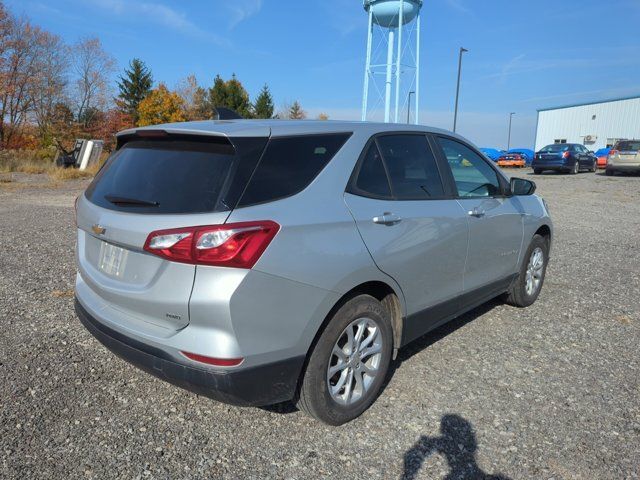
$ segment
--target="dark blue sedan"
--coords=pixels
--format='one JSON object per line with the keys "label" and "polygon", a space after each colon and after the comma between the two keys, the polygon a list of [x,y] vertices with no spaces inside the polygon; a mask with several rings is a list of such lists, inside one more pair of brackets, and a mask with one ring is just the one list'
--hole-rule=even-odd
{"label": "dark blue sedan", "polygon": [[597,170],[597,158],[593,152],[589,150],[581,144],[567,144],[553,144],[545,147],[536,153],[531,166],[535,174],[540,174],[546,170],[560,171],[562,172],[576,174],[583,170],[594,172]]}

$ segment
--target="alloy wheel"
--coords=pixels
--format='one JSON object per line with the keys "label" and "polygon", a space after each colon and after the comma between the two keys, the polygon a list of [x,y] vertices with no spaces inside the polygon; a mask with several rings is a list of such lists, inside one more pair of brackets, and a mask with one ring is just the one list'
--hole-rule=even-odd
{"label": "alloy wheel", "polygon": [[525,290],[528,296],[534,295],[539,289],[542,282],[542,278],[544,269],[544,254],[541,247],[535,248],[530,257],[527,267],[525,281]]}
{"label": "alloy wheel", "polygon": [[383,336],[378,325],[370,318],[358,318],[349,324],[338,338],[332,350],[327,371],[327,384],[331,398],[339,404],[344,405],[350,405],[361,399],[371,388],[379,372],[381,365],[383,345]]}

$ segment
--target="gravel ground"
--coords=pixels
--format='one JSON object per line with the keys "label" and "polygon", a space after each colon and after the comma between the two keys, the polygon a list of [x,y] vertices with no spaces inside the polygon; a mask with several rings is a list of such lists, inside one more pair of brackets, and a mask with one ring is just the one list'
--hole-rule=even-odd
{"label": "gravel ground", "polygon": [[287,404],[269,410],[233,408],[180,390],[136,370],[104,349],[80,324],[73,313],[74,252],[73,199],[86,183],[73,182],[57,187],[17,176],[12,184],[0,186],[0,478],[327,478],[445,478],[637,479],[640,474],[640,224],[640,178],[582,174],[575,176],[546,175],[534,177],[554,216],[556,238],[546,284],[537,304],[521,311],[493,301],[402,350],[389,384],[373,407],[358,420],[337,429],[322,426]]}

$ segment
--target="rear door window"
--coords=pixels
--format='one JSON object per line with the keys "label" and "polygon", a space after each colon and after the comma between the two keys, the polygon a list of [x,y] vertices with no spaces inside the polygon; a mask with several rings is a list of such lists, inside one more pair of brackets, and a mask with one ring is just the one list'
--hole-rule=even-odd
{"label": "rear door window", "polygon": [[86,191],[86,196],[92,203],[108,209],[138,213],[161,214],[180,214],[205,213],[229,210],[237,200],[250,175],[258,161],[266,143],[267,138],[242,138],[231,141],[225,138],[209,138],[169,139],[131,140],[111,156]]}
{"label": "rear door window", "polygon": [[444,196],[444,191],[435,158],[428,143],[426,136],[413,134],[381,135],[377,140],[381,153],[388,171],[394,198],[398,200],[418,200]]}
{"label": "rear door window", "polygon": [[276,138],[271,139],[238,205],[242,207],[272,201],[294,195],[300,192],[310,184],[341,148],[352,134],[348,133],[337,133],[335,134],[306,135]]}

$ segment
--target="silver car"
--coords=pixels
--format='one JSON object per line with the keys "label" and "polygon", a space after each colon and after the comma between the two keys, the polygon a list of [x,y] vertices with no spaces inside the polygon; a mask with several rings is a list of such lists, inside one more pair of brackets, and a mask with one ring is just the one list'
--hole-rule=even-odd
{"label": "silver car", "polygon": [[238,120],[180,123],[126,130],[117,136],[117,149],[76,203],[78,272],[76,284],[76,311],[83,325],[115,354],[157,377],[216,400],[238,405],[263,406],[293,399],[301,409],[327,424],[338,425],[357,417],[373,403],[381,389],[390,364],[401,347],[468,310],[498,296],[519,308],[533,304],[541,291],[549,256],[553,227],[544,201],[534,194],[534,182],[506,177],[469,142],[451,132],[419,126],[350,122],[263,121]]}

